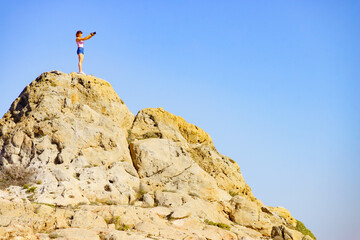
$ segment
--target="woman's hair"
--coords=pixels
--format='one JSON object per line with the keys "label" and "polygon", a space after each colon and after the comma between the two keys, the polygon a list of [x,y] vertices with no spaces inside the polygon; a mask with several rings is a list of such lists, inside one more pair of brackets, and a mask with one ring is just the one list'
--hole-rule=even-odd
{"label": "woman's hair", "polygon": [[77,38],[80,33],[82,34],[82,30],[81,32],[80,30],[76,32],[76,36]]}

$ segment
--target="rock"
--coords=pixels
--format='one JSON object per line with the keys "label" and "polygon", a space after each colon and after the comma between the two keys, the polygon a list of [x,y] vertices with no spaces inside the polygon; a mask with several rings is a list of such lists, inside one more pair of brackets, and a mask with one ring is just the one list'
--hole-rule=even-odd
{"label": "rock", "polygon": [[231,214],[231,219],[237,223],[254,228],[256,228],[257,223],[259,219],[259,208],[255,203],[248,199],[242,196],[237,195],[239,196],[232,197],[231,202],[232,206],[233,204],[234,210]]}
{"label": "rock", "polygon": [[191,216],[200,219],[207,219],[214,222],[225,223],[230,224],[231,222],[229,218],[228,214],[225,214],[225,209],[223,205],[217,202],[210,202],[202,199],[196,198],[194,199],[188,199],[186,203],[181,207],[183,207],[187,209],[191,212]]}
{"label": "rock", "polygon": [[301,239],[304,240],[313,240],[310,236],[306,235]]}
{"label": "rock", "polygon": [[182,240],[196,240],[199,239],[194,236],[187,236]]}
{"label": "rock", "polygon": [[[209,239],[220,240],[224,239],[231,240],[238,240],[237,235],[225,229],[210,225],[205,225],[197,220],[190,218],[184,218],[186,219],[173,220],[173,225],[177,228],[175,229],[187,230],[187,234],[193,236],[187,236],[188,239],[192,239],[190,238],[195,236],[201,239]],[[178,239],[183,239],[181,238],[175,238]]]}
{"label": "rock", "polygon": [[56,221],[55,222],[55,228],[57,229],[64,228],[68,228],[69,226],[69,222],[67,217],[66,216],[67,213],[66,210],[57,208],[54,215]]}
{"label": "rock", "polygon": [[8,200],[0,198],[0,214],[1,212],[0,219],[0,226],[4,226],[5,227],[9,225],[15,218],[19,217],[25,213],[26,213],[26,210],[24,205],[22,202],[18,203],[16,203],[13,201]]}
{"label": "rock", "polygon": [[114,224],[108,224],[108,229],[115,230],[116,229],[116,225]]}
{"label": "rock", "polygon": [[105,236],[105,240],[151,240],[152,238],[145,237],[148,235],[146,234],[136,233],[132,232],[116,231],[112,231],[112,232],[108,234]]}
{"label": "rock", "polygon": [[193,194],[205,199],[212,200],[219,199],[219,190],[214,179],[211,177],[194,162],[186,151],[177,143],[164,139],[157,139],[146,139],[132,142],[130,145],[131,152],[135,167],[138,171],[139,175],[153,190],[162,189],[168,191],[186,194]]}
{"label": "rock", "polygon": [[304,235],[299,232],[292,229],[288,228],[283,225],[279,226],[274,226],[271,233],[271,237],[277,240],[302,240],[304,239]]}
{"label": "rock", "polygon": [[175,219],[180,219],[189,217],[191,215],[191,211],[190,213],[189,209],[182,207],[177,207],[179,208],[175,208],[172,213],[171,212],[170,218]]}
{"label": "rock", "polygon": [[172,213],[171,209],[170,209],[166,207],[162,207],[161,206],[153,208],[150,210],[159,216],[163,218],[166,217],[167,217]]}
{"label": "rock", "polygon": [[34,233],[31,227],[24,226],[17,224],[15,224],[7,227],[0,227],[0,240],[18,239],[25,240],[36,240],[38,239],[36,235]]}
{"label": "rock", "polygon": [[278,215],[283,218],[286,222],[288,224],[295,228],[296,226],[296,219],[291,216],[290,212],[286,209],[282,207],[269,207],[270,210]]}
{"label": "rock", "polygon": [[150,234],[156,236],[158,236],[160,233],[159,227],[156,225],[152,223],[148,222],[142,222],[135,225],[135,230],[145,233]]}
{"label": "rock", "polygon": [[154,198],[149,194],[144,194],[143,197],[144,206],[147,207],[153,207],[155,203]]}
{"label": "rock", "polygon": [[76,212],[73,218],[71,225],[72,228],[94,229],[108,228],[107,227],[107,225],[105,221],[102,217],[95,214],[90,211],[85,211],[81,210]]}
{"label": "rock", "polygon": [[140,110],[135,118],[107,81],[89,75],[67,74],[58,71],[44,73],[25,88],[0,121],[0,189],[0,218],[0,239],[130,239],[240,239],[244,240],[277,239],[308,240],[306,236],[294,229],[297,222],[286,209],[268,207],[254,197],[250,188],[246,183],[236,162],[217,151],[209,134],[198,127],[160,108],[149,108]]}
{"label": "rock", "polygon": [[86,229],[76,228],[70,228],[66,229],[60,229],[53,232],[49,234],[49,237],[52,239],[60,239],[62,238],[74,240],[100,240],[100,239],[96,231]]}
{"label": "rock", "polygon": [[192,124],[187,123],[183,118],[176,116],[165,111],[161,108],[148,108],[140,111],[137,115],[133,124],[131,131],[133,138],[142,139],[152,138],[152,137],[169,139],[176,142],[179,141],[183,142],[196,143],[205,143],[212,144],[212,140],[210,136],[204,131],[196,126]]}
{"label": "rock", "polygon": [[241,237],[241,239],[239,240],[252,240],[248,237]]}
{"label": "rock", "polygon": [[182,197],[180,194],[172,192],[163,192],[159,190],[157,192],[156,190],[155,199],[156,203],[161,206],[172,207],[177,207],[182,205]]}
{"label": "rock", "polygon": [[[0,161],[5,167],[14,164],[26,166],[37,170],[39,174],[56,176],[56,184],[43,178],[42,189],[33,197],[39,202],[64,206],[84,202],[89,202],[83,195],[103,195],[99,197],[106,200],[115,199],[125,203],[130,193],[123,195],[115,191],[110,194],[104,190],[100,192],[97,184],[89,179],[82,178],[82,181],[91,183],[86,185],[76,180],[77,168],[81,162],[80,168],[102,166],[106,168],[113,163],[123,161],[132,164],[127,142],[127,131],[133,123],[134,116],[114,91],[109,83],[99,78],[88,76],[80,76],[74,73],[68,74],[57,72],[48,72],[40,75],[37,79],[27,86],[14,102],[9,110],[0,121],[1,134],[0,145],[1,152]],[[131,185],[126,185],[127,189],[135,195]],[[117,185],[114,189],[120,188],[122,194],[124,186]],[[59,197],[60,193],[66,193]],[[60,182],[60,189],[57,183]]]}
{"label": "rock", "polygon": [[187,151],[195,162],[205,171],[211,175],[216,181],[219,187],[224,190],[233,193],[242,194],[253,197],[250,187],[246,184],[238,166],[236,162],[225,156],[218,153],[213,144],[211,137],[202,129],[190,123],[187,123],[183,118],[174,115],[160,108],[148,108],[142,110],[136,115],[135,120],[131,129],[131,139],[142,139],[155,138],[168,139],[174,142],[179,142],[183,149]]}
{"label": "rock", "polygon": [[[238,225],[232,225],[231,228],[231,232],[235,233],[238,237],[238,239],[244,238],[248,238],[250,240],[258,240],[263,238],[265,237],[262,234],[257,231],[258,230],[253,229]],[[264,239],[269,239],[269,237],[267,237]]]}

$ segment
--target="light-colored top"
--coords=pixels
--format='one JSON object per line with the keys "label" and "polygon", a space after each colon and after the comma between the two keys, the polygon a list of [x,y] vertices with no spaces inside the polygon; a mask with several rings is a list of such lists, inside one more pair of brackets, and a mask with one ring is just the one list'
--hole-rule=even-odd
{"label": "light-colored top", "polygon": [[84,41],[76,41],[78,47],[82,47],[83,49],[84,45]]}

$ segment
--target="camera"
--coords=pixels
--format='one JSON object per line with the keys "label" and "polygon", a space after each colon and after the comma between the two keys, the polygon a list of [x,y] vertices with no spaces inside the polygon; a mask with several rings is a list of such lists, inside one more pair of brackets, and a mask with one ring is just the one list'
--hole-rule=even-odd
{"label": "camera", "polygon": [[91,35],[95,35],[96,33],[97,32],[92,32]]}

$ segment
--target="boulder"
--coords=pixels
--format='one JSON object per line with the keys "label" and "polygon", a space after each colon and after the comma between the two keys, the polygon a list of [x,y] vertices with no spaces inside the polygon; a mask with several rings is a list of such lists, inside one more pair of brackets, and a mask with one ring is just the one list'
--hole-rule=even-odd
{"label": "boulder", "polygon": [[53,232],[49,234],[49,237],[52,239],[62,239],[81,240],[100,240],[100,239],[96,231],[87,229],[75,228],[69,228],[67,229],[60,229]]}
{"label": "boulder", "polygon": [[[276,240],[302,240],[304,239],[304,235],[301,233],[295,230],[289,228],[283,225],[279,225],[281,226],[274,226],[271,233],[271,237],[275,239]],[[310,239],[312,239],[311,237]]]}
{"label": "boulder", "polygon": [[243,196],[236,196],[231,199],[231,203],[233,207],[234,211],[231,214],[231,219],[235,222],[248,227],[254,228],[258,225],[259,217],[259,208],[257,204]]}
{"label": "boulder", "polygon": [[288,210],[282,207],[269,207],[270,211],[276,214],[285,220],[286,224],[287,224],[293,227],[294,229],[296,226],[297,222],[295,218],[293,218]]}
{"label": "boulder", "polygon": [[239,167],[235,161],[217,152],[210,135],[200,128],[190,123],[188,123],[182,118],[168,112],[161,108],[147,108],[138,112],[136,116],[132,127],[130,131],[130,139],[133,140],[137,139],[139,140],[153,138],[167,139],[179,143],[182,147],[183,151],[187,151],[191,158],[205,171],[213,177],[220,188],[228,192],[245,195],[253,197],[250,187],[245,182]]}
{"label": "boulder", "polygon": [[[85,182],[90,182],[90,184],[84,184],[79,182],[76,175],[80,169],[104,166],[104,170],[113,163],[122,162],[132,163],[127,142],[127,131],[133,123],[134,116],[115,92],[109,83],[99,78],[91,76],[81,76],[74,73],[68,74],[54,71],[41,74],[38,78],[28,85],[14,102],[9,110],[0,121],[1,136],[0,141],[0,164],[10,169],[15,165],[19,165],[35,169],[40,174],[47,176],[51,175],[55,177],[56,181],[51,180],[47,177],[42,179],[41,189],[34,197],[39,202],[61,205],[77,204],[83,202],[89,202],[84,195],[99,195],[104,199],[118,199],[122,201],[133,193],[128,193],[123,196],[115,191],[109,194],[105,191],[100,191],[89,174],[89,179],[81,179]],[[131,185],[128,192],[133,192]],[[98,177],[103,177],[98,172]],[[60,198],[59,189],[62,194]]]}
{"label": "boulder", "polygon": [[71,227],[73,228],[92,229],[98,229],[107,228],[107,225],[104,219],[100,216],[95,214],[90,211],[87,211],[81,210],[76,212],[71,223]]}
{"label": "boulder", "polygon": [[180,219],[189,217],[191,215],[191,211],[188,209],[184,207],[178,207],[174,209],[170,216],[170,218],[175,219]]}
{"label": "boulder", "polygon": [[172,141],[167,139],[158,139],[154,138],[134,141],[130,144],[130,148],[134,164],[138,172],[140,178],[150,186],[153,191],[160,190],[181,193],[187,195],[195,195],[204,199],[213,200],[219,199],[219,190],[215,180],[195,163],[187,152],[182,148],[181,144]]}

